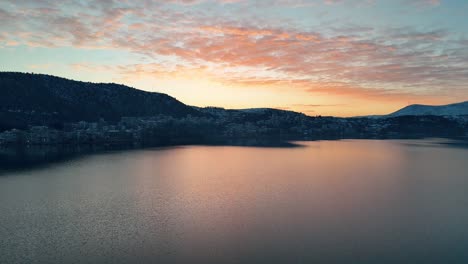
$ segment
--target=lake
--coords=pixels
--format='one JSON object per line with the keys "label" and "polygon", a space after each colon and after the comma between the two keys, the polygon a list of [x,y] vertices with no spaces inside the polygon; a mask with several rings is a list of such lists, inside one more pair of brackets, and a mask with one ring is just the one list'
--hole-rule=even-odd
{"label": "lake", "polygon": [[468,148],[439,139],[424,140],[355,140],[296,142],[296,147],[186,146],[104,153],[81,156],[27,169],[3,171],[0,175],[0,263],[445,263],[468,263]]}

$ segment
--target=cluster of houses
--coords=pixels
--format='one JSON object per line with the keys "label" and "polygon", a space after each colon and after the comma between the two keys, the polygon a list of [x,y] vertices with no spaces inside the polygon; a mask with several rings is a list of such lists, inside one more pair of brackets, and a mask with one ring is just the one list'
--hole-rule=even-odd
{"label": "cluster of houses", "polygon": [[74,123],[65,123],[62,129],[56,129],[46,126],[31,126],[26,130],[13,129],[0,133],[0,145],[122,145],[146,143],[161,143],[161,140],[167,140],[173,138],[179,139],[185,135],[189,136],[195,131],[202,131],[196,126],[201,124],[200,120],[195,117],[188,116],[182,119],[176,119],[172,117],[159,115],[152,117],[124,117],[118,122],[107,122],[103,120],[96,122],[90,122],[82,121]]}
{"label": "cluster of houses", "polygon": [[32,126],[25,130],[14,129],[0,133],[0,145],[92,145],[155,144],[175,144],[183,142],[202,143],[208,140],[219,139],[276,137],[296,139],[345,138],[395,138],[411,136],[468,136],[468,119],[449,119],[438,117],[423,117],[379,119],[369,118],[357,118],[307,117],[288,113],[282,114],[275,113],[255,118],[256,113],[235,112],[228,114],[224,111],[217,111],[221,113],[210,117],[193,117],[189,115],[183,118],[174,118],[169,116],[141,117],[124,117],[118,122],[111,123],[107,121],[67,123],[59,130],[45,126]]}
{"label": "cluster of houses", "polygon": [[32,126],[27,130],[22,130],[14,129],[0,133],[0,145],[44,145],[67,144],[112,144],[131,143],[138,139],[139,134],[137,130],[125,127],[121,122],[115,125],[110,125],[102,120],[98,122],[83,122],[65,124],[64,129],[59,130],[47,127],[48,126]]}

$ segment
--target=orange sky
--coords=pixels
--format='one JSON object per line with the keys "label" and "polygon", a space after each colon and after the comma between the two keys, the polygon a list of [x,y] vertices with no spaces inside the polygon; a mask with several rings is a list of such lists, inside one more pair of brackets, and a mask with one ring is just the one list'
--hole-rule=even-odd
{"label": "orange sky", "polygon": [[70,1],[66,6],[52,1],[23,1],[5,0],[0,3],[0,59],[6,67],[1,70],[44,73],[85,81],[122,83],[143,90],[164,92],[190,105],[235,108],[269,107],[298,111],[310,115],[352,116],[390,113],[409,104],[444,104],[468,100],[468,29],[464,11],[468,4],[462,1],[407,0],[403,1],[332,0],[228,0],[116,1],[112,0],[84,1]]}

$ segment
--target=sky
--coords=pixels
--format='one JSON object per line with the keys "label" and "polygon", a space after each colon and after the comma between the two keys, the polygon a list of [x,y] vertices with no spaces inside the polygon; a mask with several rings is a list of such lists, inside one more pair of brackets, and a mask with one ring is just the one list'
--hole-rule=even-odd
{"label": "sky", "polygon": [[0,5],[0,71],[13,71],[43,73],[83,81],[120,83],[144,90],[166,93],[189,105],[234,108],[270,107],[301,112],[311,116],[320,115],[351,116],[390,113],[409,104],[429,104],[438,105],[468,100],[468,0],[174,0],[99,0],[95,1],[9,0],[1,0]]}

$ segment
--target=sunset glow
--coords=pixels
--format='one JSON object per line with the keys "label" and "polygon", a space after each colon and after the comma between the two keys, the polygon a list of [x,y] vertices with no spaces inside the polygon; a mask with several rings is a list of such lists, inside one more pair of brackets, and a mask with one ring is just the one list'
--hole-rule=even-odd
{"label": "sunset glow", "polygon": [[409,104],[444,104],[468,100],[468,29],[466,22],[467,1],[459,0],[309,0],[222,0],[120,1],[107,0],[91,1],[5,0],[0,3],[0,59],[3,71],[13,71],[45,73],[83,81],[120,83],[140,89],[166,93],[189,105],[235,108],[269,107],[302,112],[309,115],[351,116],[389,113]]}

